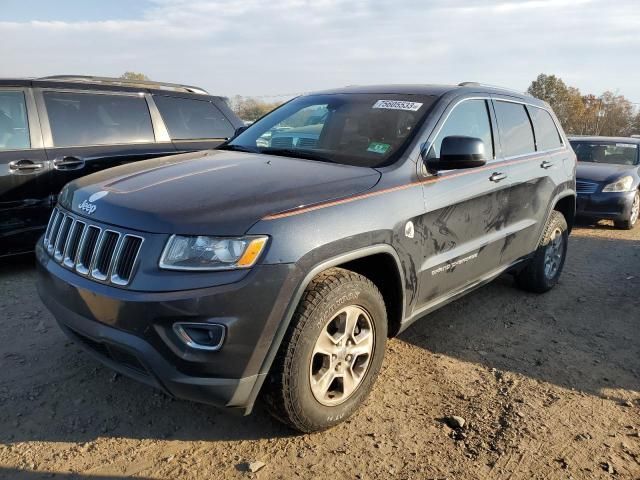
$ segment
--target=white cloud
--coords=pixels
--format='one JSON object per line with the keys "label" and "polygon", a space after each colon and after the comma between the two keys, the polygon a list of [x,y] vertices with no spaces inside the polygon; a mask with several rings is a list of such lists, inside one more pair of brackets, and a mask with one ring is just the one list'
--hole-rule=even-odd
{"label": "white cloud", "polygon": [[612,88],[640,103],[639,68],[635,59],[640,48],[640,11],[635,0],[613,2],[581,0],[468,1],[414,0],[390,2],[383,0],[273,0],[266,2],[259,0],[155,0],[140,19],[93,22],[0,22],[2,76],[35,76],[65,72],[117,75],[126,70],[142,71],[152,78],[200,85],[215,93],[257,95],[306,91],[349,84],[384,83],[455,83],[465,80],[477,80],[524,90],[537,73],[555,73],[584,91],[596,93]]}

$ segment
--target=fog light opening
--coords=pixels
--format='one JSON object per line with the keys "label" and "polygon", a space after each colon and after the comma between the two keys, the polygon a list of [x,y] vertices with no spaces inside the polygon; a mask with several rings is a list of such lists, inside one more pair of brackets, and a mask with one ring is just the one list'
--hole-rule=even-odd
{"label": "fog light opening", "polygon": [[177,322],[173,325],[173,329],[177,336],[188,346],[195,349],[211,351],[215,351],[220,349],[225,339],[225,326],[217,324]]}

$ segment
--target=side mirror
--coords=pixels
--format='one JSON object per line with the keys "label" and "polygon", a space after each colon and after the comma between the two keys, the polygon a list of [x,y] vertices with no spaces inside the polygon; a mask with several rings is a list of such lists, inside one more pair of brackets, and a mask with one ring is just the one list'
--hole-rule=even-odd
{"label": "side mirror", "polygon": [[243,125],[245,126],[238,127],[235,131],[234,137],[236,137],[246,130],[249,126],[247,125]]}
{"label": "side mirror", "polygon": [[481,139],[477,138],[462,136],[448,136],[443,139],[440,149],[440,158],[427,159],[426,163],[428,169],[434,171],[472,168],[486,165],[485,147],[484,143]]}

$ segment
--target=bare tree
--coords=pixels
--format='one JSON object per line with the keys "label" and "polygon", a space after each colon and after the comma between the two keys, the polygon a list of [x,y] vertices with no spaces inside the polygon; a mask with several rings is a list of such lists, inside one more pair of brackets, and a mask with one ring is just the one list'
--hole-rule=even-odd
{"label": "bare tree", "polygon": [[624,96],[608,91],[599,96],[591,94],[582,95],[579,89],[566,85],[562,79],[553,75],[540,74],[530,85],[527,92],[537,98],[544,100],[552,107],[563,127],[569,134],[617,136],[628,136],[638,130],[640,113],[636,113],[631,103]]}

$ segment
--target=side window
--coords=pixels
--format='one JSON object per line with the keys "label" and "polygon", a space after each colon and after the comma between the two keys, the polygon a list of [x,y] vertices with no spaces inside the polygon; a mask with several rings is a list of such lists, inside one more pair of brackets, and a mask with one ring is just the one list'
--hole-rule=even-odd
{"label": "side window", "polygon": [[481,139],[484,142],[487,159],[492,159],[494,156],[493,137],[487,103],[485,100],[466,100],[456,106],[447,119],[434,141],[431,154],[437,158],[440,154],[440,149],[443,139],[449,136],[467,136]]}
{"label": "side window", "polygon": [[555,124],[550,114],[544,109],[533,107],[528,107],[531,118],[534,126],[537,150],[544,151],[559,148],[562,146],[562,140]]}
{"label": "side window", "polygon": [[0,150],[29,149],[30,145],[28,122],[24,94],[20,91],[0,91]]}
{"label": "side window", "polygon": [[234,135],[235,130],[231,124],[218,108],[212,103],[208,101],[164,96],[154,96],[154,100],[164,120],[172,140],[209,139],[229,138]]}
{"label": "side window", "polygon": [[535,142],[530,120],[523,104],[501,101],[495,101],[495,109],[501,136],[501,143],[505,157],[527,154],[535,152]]}
{"label": "side window", "polygon": [[53,138],[53,142],[56,147],[143,143],[149,143],[155,141],[151,119],[146,101],[143,97],[124,95],[119,95],[46,91],[43,94]]}

